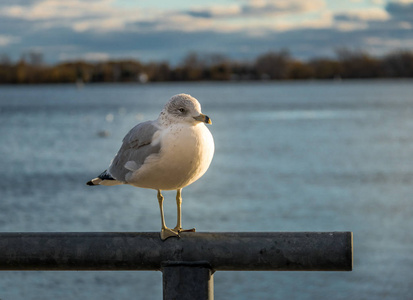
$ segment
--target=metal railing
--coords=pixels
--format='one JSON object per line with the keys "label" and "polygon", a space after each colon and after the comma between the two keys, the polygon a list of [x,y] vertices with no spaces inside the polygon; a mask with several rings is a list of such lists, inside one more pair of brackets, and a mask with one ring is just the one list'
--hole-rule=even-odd
{"label": "metal railing", "polygon": [[181,238],[172,238],[162,241],[157,233],[114,233],[110,232],[42,233],[28,232],[24,233],[0,233],[0,270],[155,270],[163,272],[163,299],[213,299],[213,272],[218,271],[351,271],[353,264],[353,240],[351,232],[264,232],[216,233],[181,233]]}

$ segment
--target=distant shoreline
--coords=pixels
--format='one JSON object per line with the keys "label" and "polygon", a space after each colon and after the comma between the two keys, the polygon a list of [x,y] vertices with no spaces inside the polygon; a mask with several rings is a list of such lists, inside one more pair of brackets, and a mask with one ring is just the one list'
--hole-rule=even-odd
{"label": "distant shoreline", "polygon": [[359,83],[392,82],[397,82],[399,83],[404,81],[409,84],[413,81],[413,77],[407,77],[405,78],[348,78],[339,80],[331,79],[305,79],[283,80],[248,80],[230,81],[232,80],[224,81],[203,80],[195,81],[174,81],[148,82],[144,84],[136,82],[91,82],[85,83],[80,86],[72,82],[55,82],[51,83],[49,82],[27,83],[0,83],[0,87],[7,87],[28,86],[32,87],[37,86],[72,86],[80,89],[89,86],[134,86],[136,87],[150,85],[166,85],[181,84],[196,85],[209,84],[213,85],[220,84],[225,85],[229,84],[238,85],[246,84],[257,85],[272,85],[295,84],[307,84],[324,83],[343,84],[361,82]]}
{"label": "distant shoreline", "polygon": [[381,57],[374,57],[365,52],[342,49],[337,54],[337,58],[317,58],[307,61],[302,61],[291,57],[288,51],[270,52],[260,55],[253,61],[234,61],[220,55],[202,56],[191,52],[178,66],[172,66],[167,62],[157,62],[143,63],[137,60],[119,60],[96,62],[77,61],[73,62],[65,62],[53,65],[42,64],[42,59],[35,55],[33,59],[23,57],[19,62],[13,63],[7,60],[0,61],[0,84],[35,84],[70,83],[80,85],[94,83],[138,83],[142,84],[156,82],[261,82],[307,80],[332,80],[336,81],[352,79],[400,79],[413,78],[413,52],[400,50]]}

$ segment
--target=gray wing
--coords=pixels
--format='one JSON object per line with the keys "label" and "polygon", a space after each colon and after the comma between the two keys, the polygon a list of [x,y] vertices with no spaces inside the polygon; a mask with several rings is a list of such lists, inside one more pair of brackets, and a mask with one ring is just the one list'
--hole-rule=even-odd
{"label": "gray wing", "polygon": [[156,121],[148,121],[139,124],[130,130],[123,140],[123,144],[113,160],[108,170],[109,172],[116,180],[125,182],[125,175],[132,171],[124,166],[128,163],[133,162],[135,169],[139,169],[143,164],[145,160],[149,155],[159,153],[160,149],[160,142],[155,145],[151,145],[153,135],[159,130]]}

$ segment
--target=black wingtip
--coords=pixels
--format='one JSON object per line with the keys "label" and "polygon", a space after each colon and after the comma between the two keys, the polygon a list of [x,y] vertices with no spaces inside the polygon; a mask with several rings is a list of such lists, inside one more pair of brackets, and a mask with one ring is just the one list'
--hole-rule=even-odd
{"label": "black wingtip", "polygon": [[93,182],[91,181],[89,181],[85,184],[89,186],[94,186]]}

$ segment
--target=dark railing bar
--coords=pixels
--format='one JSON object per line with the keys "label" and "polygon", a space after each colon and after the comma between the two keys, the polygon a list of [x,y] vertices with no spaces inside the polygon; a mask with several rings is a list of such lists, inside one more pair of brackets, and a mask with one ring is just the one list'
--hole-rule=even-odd
{"label": "dark railing bar", "polygon": [[206,262],[212,271],[351,271],[353,260],[352,232],[243,232],[233,233],[229,232],[213,233],[208,232],[182,233],[180,238],[172,238],[162,241],[157,233],[152,232],[146,233],[86,232],[59,233],[47,232],[43,233],[26,232],[22,233],[0,233],[0,270],[162,270],[173,267],[174,263]]}

